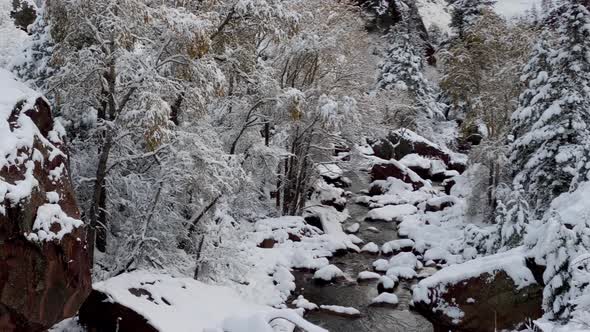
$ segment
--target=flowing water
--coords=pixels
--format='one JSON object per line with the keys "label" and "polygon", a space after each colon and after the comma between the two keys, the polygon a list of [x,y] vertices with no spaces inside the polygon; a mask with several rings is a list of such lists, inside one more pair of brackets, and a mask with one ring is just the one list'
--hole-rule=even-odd
{"label": "flowing water", "polygon": [[[322,286],[313,281],[313,273],[299,272],[295,273],[297,286],[294,297],[302,295],[308,300],[319,305],[336,305],[355,308],[361,311],[362,317],[354,319],[319,311],[306,312],[306,319],[333,332],[395,332],[399,331],[408,332],[433,332],[433,327],[426,319],[417,313],[410,311],[409,304],[411,300],[411,282],[402,282],[396,286],[395,293],[399,299],[399,304],[393,307],[383,307],[369,306],[372,299],[378,295],[377,288],[377,281],[366,281],[358,283],[354,280],[360,271],[372,271],[372,264],[380,256],[364,253],[349,253],[344,255],[331,258],[330,262],[340,268],[351,280]],[[363,221],[369,208],[353,203],[355,197],[369,185],[368,175],[350,173],[346,175],[352,180],[352,185],[348,189],[354,194],[349,201],[348,208],[350,216],[344,227],[357,222],[361,225],[360,231],[356,234],[367,243],[373,242],[380,246],[384,243],[398,238],[396,225],[392,223],[376,223]],[[371,226],[378,228],[380,232],[376,233],[366,229]]]}

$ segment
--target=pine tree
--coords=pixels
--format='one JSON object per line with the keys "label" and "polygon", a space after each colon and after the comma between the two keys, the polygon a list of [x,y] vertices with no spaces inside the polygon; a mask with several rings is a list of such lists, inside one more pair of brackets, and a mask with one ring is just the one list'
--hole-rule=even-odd
{"label": "pine tree", "polygon": [[590,21],[590,12],[576,1],[568,1],[555,11],[560,14],[557,23],[557,36],[553,50],[549,45],[551,40],[548,30],[543,34],[543,38],[537,45],[530,63],[526,66],[523,78],[528,84],[528,89],[522,94],[519,108],[513,116],[514,133],[516,138],[512,146],[512,161],[518,172],[514,180],[514,186],[522,186],[531,205],[532,216],[541,220],[531,224],[528,228],[524,243],[530,248],[536,263],[546,267],[543,277],[545,283],[543,305],[548,318],[563,321],[571,319],[577,305],[575,299],[588,291],[587,283],[574,281],[576,260],[587,253],[590,244],[588,219],[565,220],[559,209],[579,202],[570,202],[569,196],[553,200],[559,195],[576,190],[583,181],[587,181],[587,161],[590,133],[588,126],[590,119]]}
{"label": "pine tree", "polygon": [[460,38],[462,38],[466,30],[475,23],[478,17],[482,14],[485,9],[489,9],[495,2],[495,0],[458,0],[453,3],[454,10],[452,14],[451,27],[455,28],[456,31]]}
{"label": "pine tree", "polygon": [[424,70],[424,46],[419,36],[409,23],[403,23],[394,28],[388,33],[386,37],[389,43],[385,62],[380,69],[379,85],[381,89],[390,90],[397,90],[406,91],[419,109],[423,110],[428,118],[443,117],[443,113],[441,105],[436,102],[436,93],[433,87],[423,74]]}
{"label": "pine tree", "polygon": [[[556,50],[548,49],[546,40],[541,40],[536,47],[532,59],[526,67],[523,79],[528,82],[528,89],[522,94],[519,108],[512,116],[515,139],[512,148],[512,161],[518,173],[515,178],[515,184],[524,186],[537,217],[541,216],[552,199],[558,195],[571,189],[586,177],[583,169],[587,153],[587,145],[590,134],[587,124],[590,120],[590,60],[587,55],[590,51],[590,14],[587,9],[580,5],[569,3],[561,16]],[[545,33],[543,39],[547,39],[549,34]]]}
{"label": "pine tree", "polygon": [[519,246],[522,242],[527,226],[531,220],[530,209],[522,188],[517,187],[510,191],[503,203],[502,199],[498,201],[498,205],[496,209],[496,221],[499,227],[500,232],[500,237],[497,246],[500,250],[513,248]]}

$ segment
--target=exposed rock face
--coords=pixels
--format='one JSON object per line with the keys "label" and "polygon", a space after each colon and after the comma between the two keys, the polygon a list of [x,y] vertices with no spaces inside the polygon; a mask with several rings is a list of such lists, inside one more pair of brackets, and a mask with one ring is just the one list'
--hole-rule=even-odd
{"label": "exposed rock face", "polygon": [[75,315],[80,306],[91,290],[92,245],[88,241],[89,235],[79,219],[80,215],[69,176],[61,126],[53,121],[49,106],[44,99],[12,79],[6,72],[0,71],[0,87],[10,90],[10,96],[16,98],[14,107],[9,108],[7,99],[0,100],[0,134],[3,140],[0,149],[0,331],[43,331],[64,319]]}
{"label": "exposed rock face", "polygon": [[[491,332],[516,328],[530,319],[534,320],[542,316],[542,294],[543,286],[537,282],[533,271],[526,266],[524,255],[520,254],[520,257],[503,257],[507,263],[496,260],[492,256],[466,263],[461,268],[456,265],[442,270],[430,277],[421,281],[414,293],[414,308],[433,323],[436,331],[473,332]],[[458,273],[452,273],[453,268]]]}
{"label": "exposed rock face", "polygon": [[[158,332],[158,330],[148,323],[144,317],[135,311],[119,303],[108,300],[109,296],[97,290],[93,290],[80,310],[79,313],[80,322],[87,328],[88,332],[111,332],[115,331],[124,332],[134,332],[138,331],[145,332]],[[152,295],[148,290],[141,288],[130,288],[129,292],[138,297],[144,297],[149,301],[153,301]]]}

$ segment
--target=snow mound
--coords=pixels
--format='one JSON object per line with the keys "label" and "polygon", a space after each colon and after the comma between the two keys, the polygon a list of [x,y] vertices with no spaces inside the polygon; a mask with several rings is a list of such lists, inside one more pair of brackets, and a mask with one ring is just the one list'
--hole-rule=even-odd
{"label": "snow mound", "polygon": [[303,309],[308,311],[312,310],[316,310],[319,308],[316,304],[309,301],[302,296],[304,295],[299,295],[297,299],[292,302],[292,304],[296,306],[298,308]]}

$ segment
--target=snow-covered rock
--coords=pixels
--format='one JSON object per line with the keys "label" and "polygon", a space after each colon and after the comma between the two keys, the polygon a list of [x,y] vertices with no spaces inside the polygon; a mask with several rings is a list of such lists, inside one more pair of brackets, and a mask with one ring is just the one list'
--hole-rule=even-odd
{"label": "snow-covered rock", "polygon": [[360,224],[358,223],[354,223],[346,228],[346,232],[353,234],[358,232],[360,228]]}
{"label": "snow-covered rock", "polygon": [[132,331],[185,332],[202,331],[221,331],[236,332],[255,331],[268,332],[273,331],[269,323],[277,318],[285,318],[307,331],[325,332],[325,330],[308,323],[297,313],[291,309],[278,310],[271,307],[257,304],[245,300],[235,291],[227,287],[207,285],[191,278],[176,278],[168,275],[151,273],[144,271],[137,271],[121,275],[93,285],[94,290],[79,312],[80,322],[87,327],[109,330]]}
{"label": "snow-covered rock", "polygon": [[334,265],[329,265],[324,267],[323,267],[315,272],[313,278],[315,280],[321,281],[324,282],[329,282],[345,278],[343,271]]}
{"label": "snow-covered rock", "polygon": [[371,243],[368,243],[364,246],[361,248],[361,252],[366,252],[374,254],[378,254],[379,252],[379,246],[373,242],[369,242]]}
{"label": "snow-covered rock", "polygon": [[298,308],[303,309],[307,311],[316,310],[319,308],[316,304],[309,301],[302,296],[304,295],[299,295],[298,298],[291,302],[294,306]]}
{"label": "snow-covered rock", "polygon": [[369,271],[363,271],[358,274],[357,279],[358,280],[360,281],[377,279],[381,278],[381,275],[377,273]]}
{"label": "snow-covered rock", "polygon": [[342,316],[354,318],[357,318],[361,316],[361,312],[357,309],[350,307],[346,307],[334,305],[322,305],[321,304],[320,309],[325,312]]}
{"label": "snow-covered rock", "polygon": [[429,277],[420,281],[413,291],[413,303],[417,310],[425,316],[439,328],[466,331],[490,331],[510,329],[529,319],[535,319],[541,317],[542,286],[537,283],[532,271],[527,266],[526,255],[522,247],[506,252],[469,261],[465,263],[448,266]]}
{"label": "snow-covered rock", "polygon": [[390,205],[380,208],[374,209],[369,211],[366,218],[370,221],[401,222],[403,217],[407,215],[415,214],[418,210],[414,205],[406,204],[400,205]]}
{"label": "snow-covered rock", "polygon": [[402,251],[411,251],[414,247],[415,243],[413,240],[409,239],[400,239],[396,240],[390,241],[382,245],[381,250],[383,254],[396,254]]}
{"label": "snow-covered rock", "polygon": [[386,292],[393,293],[393,292],[395,288],[395,283],[398,279],[396,277],[392,278],[387,276],[381,276],[379,279],[377,289],[378,287],[378,293],[382,293]]}
{"label": "snow-covered rock", "polygon": [[398,298],[395,294],[386,292],[382,292],[378,296],[371,300],[371,305],[395,305],[399,303],[399,299]]}

